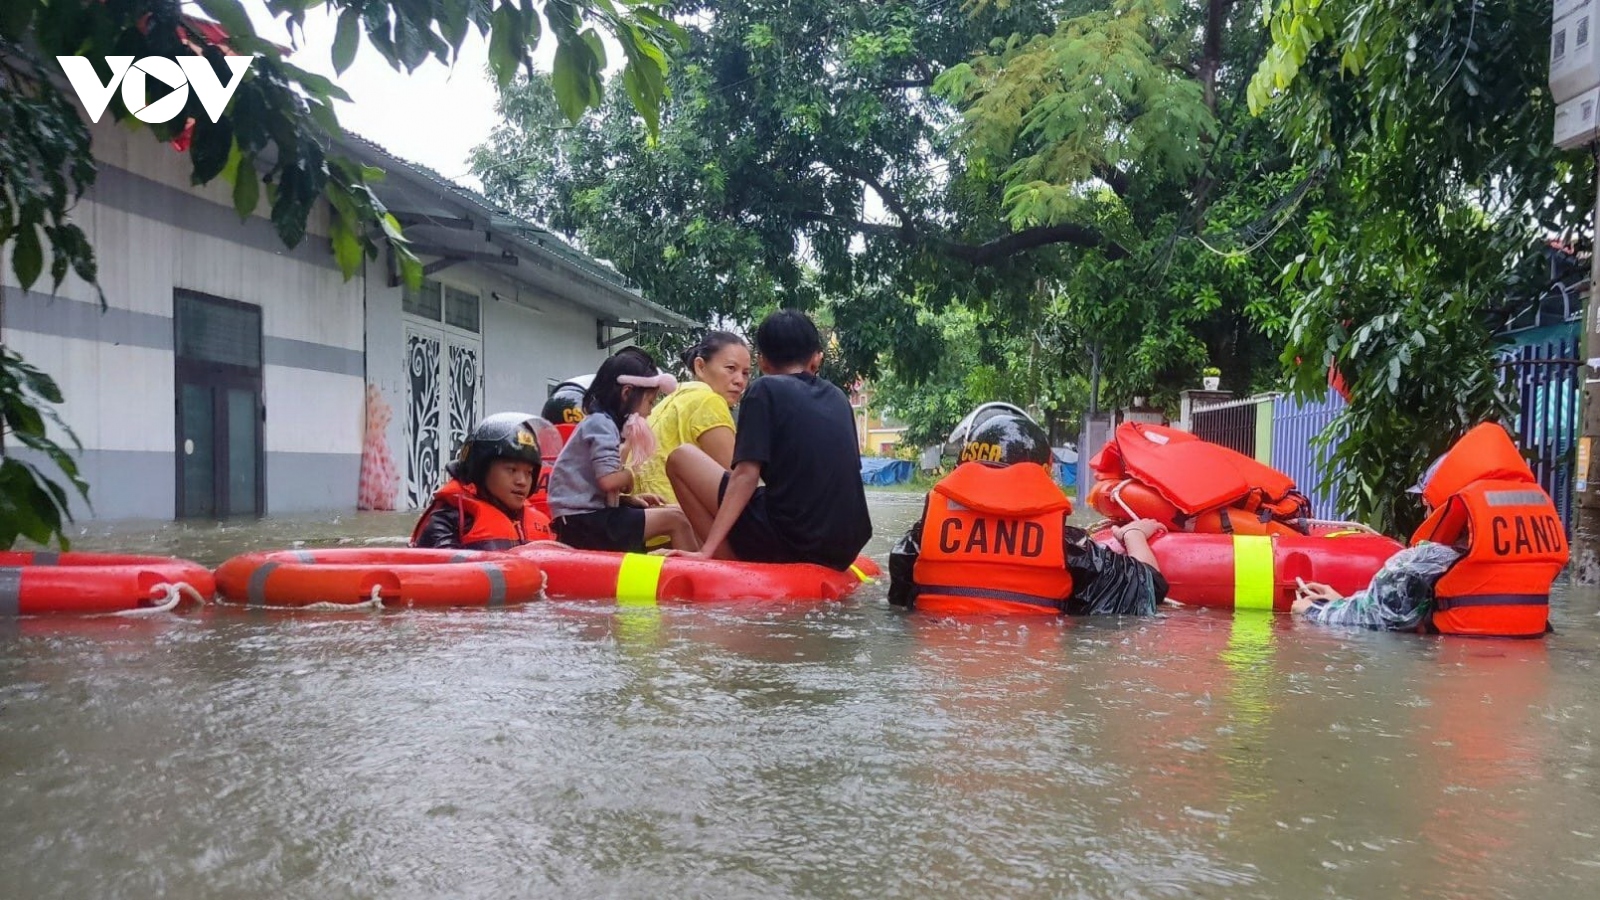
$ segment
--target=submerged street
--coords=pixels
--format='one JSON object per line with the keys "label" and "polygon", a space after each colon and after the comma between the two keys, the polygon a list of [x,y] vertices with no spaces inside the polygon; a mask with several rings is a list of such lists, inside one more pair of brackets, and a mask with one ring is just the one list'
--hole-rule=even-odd
{"label": "submerged street", "polygon": [[[880,583],[843,603],[620,610],[607,603],[542,603],[504,611],[262,614],[222,608],[137,619],[31,619],[0,623],[0,858],[11,896],[74,897],[856,896],[1368,897],[1391,893],[1430,898],[1579,896],[1600,866],[1595,736],[1600,593],[1559,585],[1550,615],[1559,633],[1542,641],[1479,641],[1311,628],[1276,618],[1183,609],[1145,620],[939,621],[889,609]],[[410,528],[406,514],[365,514],[336,521],[272,520],[244,525],[91,526],[78,548],[180,553],[210,564],[243,549],[348,541],[383,545]],[[922,507],[919,494],[870,493],[878,560]]]}

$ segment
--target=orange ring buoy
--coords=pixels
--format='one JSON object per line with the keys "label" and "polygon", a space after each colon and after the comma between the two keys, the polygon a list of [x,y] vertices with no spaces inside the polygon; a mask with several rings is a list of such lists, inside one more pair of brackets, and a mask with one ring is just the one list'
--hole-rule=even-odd
{"label": "orange ring buoy", "polygon": [[389,549],[321,548],[248,553],[229,559],[216,569],[217,590],[222,598],[256,607],[299,607],[328,603],[356,606],[376,599],[388,607],[498,606],[541,599],[544,576],[536,561],[504,552],[437,549]]}
{"label": "orange ring buoy", "polygon": [[71,552],[67,553],[0,551],[0,618],[44,614],[102,614],[154,608],[167,598],[167,591],[185,583],[207,601],[216,592],[212,572],[195,562],[169,557]]}

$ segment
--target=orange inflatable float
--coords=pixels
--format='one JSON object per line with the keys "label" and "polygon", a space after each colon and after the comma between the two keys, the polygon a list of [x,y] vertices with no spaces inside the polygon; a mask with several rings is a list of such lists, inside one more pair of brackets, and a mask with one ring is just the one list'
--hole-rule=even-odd
{"label": "orange inflatable float", "polygon": [[[1311,534],[1272,535],[1169,533],[1151,539],[1150,548],[1169,587],[1168,598],[1187,605],[1240,610],[1288,611],[1297,591],[1297,579],[1326,583],[1345,596],[1367,587],[1373,576],[1402,546],[1399,542],[1365,528],[1318,528]],[[1113,545],[1109,528],[1095,532],[1094,540]]]}
{"label": "orange inflatable float", "polygon": [[851,569],[843,572],[815,564],[767,564],[574,549],[550,542],[534,542],[508,552],[536,561],[548,576],[547,593],[551,599],[614,600],[623,605],[655,605],[659,603],[750,602],[815,599],[836,601],[852,593],[860,584],[881,574],[878,566],[869,557],[859,557]]}
{"label": "orange inflatable float", "polygon": [[186,597],[205,603],[216,592],[211,571],[196,563],[177,558],[73,552],[26,552],[0,551],[0,619],[21,615],[137,613],[173,609]]}
{"label": "orange inflatable float", "polygon": [[541,599],[543,575],[536,561],[504,552],[431,549],[364,549],[336,548],[248,553],[230,559],[216,569],[216,589],[223,599],[256,607],[305,607],[326,604],[337,606],[427,607],[500,606]]}

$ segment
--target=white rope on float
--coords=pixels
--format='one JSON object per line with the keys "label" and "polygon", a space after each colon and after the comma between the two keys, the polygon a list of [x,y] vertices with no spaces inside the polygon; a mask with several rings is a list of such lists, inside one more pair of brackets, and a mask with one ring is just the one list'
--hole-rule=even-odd
{"label": "white rope on float", "polygon": [[385,609],[381,592],[381,586],[374,584],[368,599],[353,603],[330,601],[321,601],[308,604],[294,605],[255,604],[218,598],[217,605],[241,608],[286,611],[328,611],[343,612]]}
{"label": "white rope on float", "polygon": [[169,612],[175,609],[186,596],[193,599],[198,605],[205,605],[207,600],[198,590],[188,583],[182,581],[173,583],[159,583],[151,587],[152,599],[160,598],[156,605],[106,613],[105,615],[121,617],[141,617]]}
{"label": "white rope on float", "polygon": [[1122,498],[1121,493],[1122,489],[1132,483],[1133,479],[1125,479],[1117,485],[1109,492],[1111,497],[1116,503],[1120,507],[1128,514],[1131,520],[1137,520],[1143,518],[1129,506]]}
{"label": "white rope on float", "polygon": [[1374,535],[1382,534],[1366,524],[1353,521],[1343,520],[1310,518],[1306,520],[1309,526],[1331,527],[1351,530],[1355,530]]}
{"label": "white rope on float", "polygon": [[294,607],[294,609],[313,611],[338,611],[343,612],[369,610],[377,611],[384,609],[380,585],[374,584],[368,599],[354,604],[325,601]]}

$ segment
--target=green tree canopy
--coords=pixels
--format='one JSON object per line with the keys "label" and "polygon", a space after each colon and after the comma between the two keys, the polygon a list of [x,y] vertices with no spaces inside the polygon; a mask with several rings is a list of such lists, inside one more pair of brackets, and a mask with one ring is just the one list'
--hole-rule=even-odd
{"label": "green tree canopy", "polygon": [[1405,3],[1388,0],[1280,0],[1269,12],[1273,45],[1250,82],[1249,102],[1268,116],[1303,162],[1327,172],[1302,252],[1283,274],[1284,286],[1305,294],[1290,323],[1283,359],[1302,393],[1319,392],[1327,366],[1337,366],[1349,383],[1354,401],[1332,431],[1345,437],[1330,462],[1343,505],[1379,527],[1405,529],[1419,521],[1421,511],[1395,487],[1410,483],[1427,463],[1475,423],[1511,412],[1493,361],[1494,333],[1510,309],[1546,288],[1539,250],[1549,238],[1586,235],[1593,194],[1592,162],[1583,155],[1558,153],[1551,144],[1552,105],[1546,87],[1551,5],[1531,0]]}
{"label": "green tree canopy", "polygon": [[807,8],[755,0],[716,4],[678,3],[673,12],[691,25],[689,46],[671,80],[675,100],[654,143],[642,136],[620,95],[572,129],[559,116],[547,83],[522,80],[501,99],[506,123],[475,156],[475,168],[491,196],[570,235],[641,282],[652,296],[688,315],[745,319],[773,305],[830,306],[848,368],[874,375],[883,364],[909,389],[961,361],[945,312],[956,307],[1017,343],[1062,348],[1045,364],[1023,353],[1016,364],[1043,365],[1050,379],[1083,378],[1092,352],[1101,352],[1112,396],[1170,393],[1214,361],[1242,388],[1275,367],[1276,351],[1258,337],[1287,319],[1275,278],[1285,262],[1279,232],[1311,178],[1244,109],[1242,87],[1264,45],[1249,12],[1231,3],[1128,2],[847,2]]}

